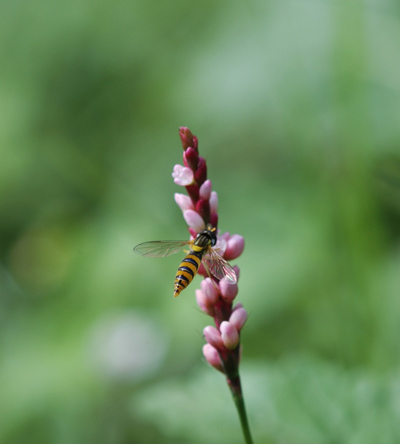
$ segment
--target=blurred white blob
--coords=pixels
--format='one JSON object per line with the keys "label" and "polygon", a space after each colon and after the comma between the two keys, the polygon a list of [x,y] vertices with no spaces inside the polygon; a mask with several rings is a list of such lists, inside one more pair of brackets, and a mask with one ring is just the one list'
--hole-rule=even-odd
{"label": "blurred white blob", "polygon": [[110,313],[96,321],[89,334],[89,355],[92,362],[98,372],[112,379],[135,381],[150,377],[158,371],[165,357],[168,347],[168,339],[166,334],[155,320],[141,312],[133,311],[126,311],[119,313]]}

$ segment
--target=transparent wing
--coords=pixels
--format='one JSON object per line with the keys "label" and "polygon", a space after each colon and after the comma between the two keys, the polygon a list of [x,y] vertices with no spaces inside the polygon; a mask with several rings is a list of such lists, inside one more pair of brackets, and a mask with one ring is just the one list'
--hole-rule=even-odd
{"label": "transparent wing", "polygon": [[210,271],[210,273],[220,280],[225,277],[226,277],[229,283],[233,284],[237,283],[237,277],[235,272],[231,265],[224,259],[213,249],[209,247],[209,250],[205,254],[203,258],[203,263],[206,268]]}
{"label": "transparent wing", "polygon": [[134,247],[133,251],[137,254],[142,256],[155,257],[166,257],[177,253],[181,251],[183,247],[192,243],[192,241],[152,241],[148,242],[142,243]]}

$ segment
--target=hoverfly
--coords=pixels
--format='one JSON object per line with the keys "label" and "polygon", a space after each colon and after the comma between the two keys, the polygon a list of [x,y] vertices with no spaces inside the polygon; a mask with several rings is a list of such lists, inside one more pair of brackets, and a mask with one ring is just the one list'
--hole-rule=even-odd
{"label": "hoverfly", "polygon": [[181,252],[184,246],[189,246],[190,250],[182,261],[177,271],[174,283],[174,297],[178,296],[182,290],[188,286],[197,273],[202,262],[208,274],[212,274],[216,278],[220,280],[225,277],[229,283],[234,284],[237,282],[236,273],[229,263],[218,254],[213,247],[217,244],[216,228],[209,227],[205,230],[199,232],[194,240],[188,241],[155,241],[142,243],[134,247],[133,251],[141,256],[156,257],[166,257]]}

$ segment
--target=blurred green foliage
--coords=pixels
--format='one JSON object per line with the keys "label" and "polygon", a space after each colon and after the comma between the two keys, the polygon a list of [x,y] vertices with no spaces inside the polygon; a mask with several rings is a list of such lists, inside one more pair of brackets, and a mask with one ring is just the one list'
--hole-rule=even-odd
{"label": "blurred green foliage", "polygon": [[133,256],[131,247],[146,240],[187,238],[186,227],[172,194],[180,191],[171,178],[173,165],[182,161],[178,126],[187,126],[199,137],[201,154],[208,159],[209,175],[220,201],[220,229],[245,235],[247,249],[236,262],[241,268],[239,299],[251,315],[243,332],[243,382],[250,423],[257,443],[396,443],[400,441],[399,415],[400,221],[400,60],[398,53],[400,10],[396,1],[288,1],[116,2],[39,0],[0,2],[0,151],[0,442],[9,444],[134,443],[242,443],[238,421],[222,377],[204,365],[201,356],[202,328],[210,322],[196,307],[194,293],[198,280],[175,301],[171,289],[179,258],[153,261]]}

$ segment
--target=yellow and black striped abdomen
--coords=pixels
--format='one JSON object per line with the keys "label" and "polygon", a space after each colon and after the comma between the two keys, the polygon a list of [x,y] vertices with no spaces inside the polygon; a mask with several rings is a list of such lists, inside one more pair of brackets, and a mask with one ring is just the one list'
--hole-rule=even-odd
{"label": "yellow and black striped abdomen", "polygon": [[174,285],[174,296],[177,297],[183,289],[184,289],[190,284],[197,272],[201,263],[202,258],[204,251],[203,247],[197,251],[191,251],[182,261],[177,271],[175,280]]}

